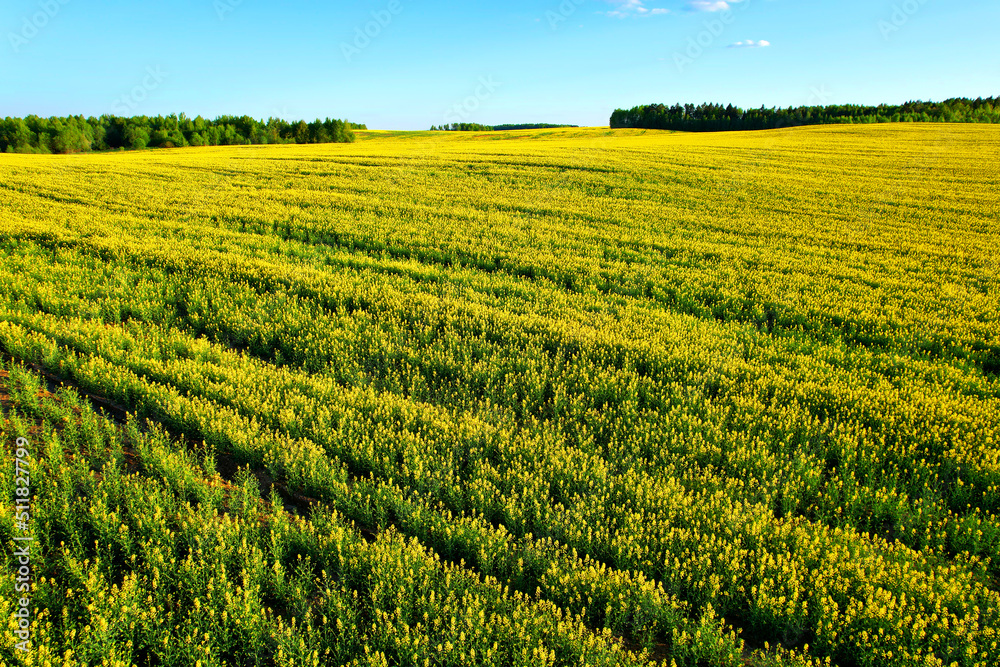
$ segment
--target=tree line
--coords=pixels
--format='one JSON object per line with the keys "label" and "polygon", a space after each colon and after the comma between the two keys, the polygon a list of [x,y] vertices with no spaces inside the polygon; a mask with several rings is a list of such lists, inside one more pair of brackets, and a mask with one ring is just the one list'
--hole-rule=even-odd
{"label": "tree line", "polygon": [[554,124],[544,123],[514,124],[486,125],[475,123],[453,123],[437,126],[431,125],[430,131],[507,131],[518,130],[578,127],[577,125]]}
{"label": "tree line", "polygon": [[691,104],[667,106],[662,104],[641,105],[628,110],[616,109],[610,119],[610,128],[632,128],[698,131],[756,130],[808,125],[858,123],[929,122],[1000,123],[1000,97],[980,98],[974,100],[966,98],[954,98],[941,102],[912,101],[901,105],[864,106],[860,105],[838,105],[748,109],[718,104]]}
{"label": "tree line", "polygon": [[0,124],[0,151],[11,153],[68,153],[132,149],[230,145],[298,143],[348,143],[354,141],[354,129],[368,129],[364,125],[336,119],[291,122],[280,119],[257,120],[248,116],[221,116],[211,121],[201,117],[189,118],[183,115],[122,117],[107,115],[86,118],[82,115],[44,118],[32,115],[22,118],[5,118]]}

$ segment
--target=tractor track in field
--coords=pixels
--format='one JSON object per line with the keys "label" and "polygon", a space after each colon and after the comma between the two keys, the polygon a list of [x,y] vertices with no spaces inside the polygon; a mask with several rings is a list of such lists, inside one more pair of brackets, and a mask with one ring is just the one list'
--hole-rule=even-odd
{"label": "tractor track in field", "polygon": [[[59,401],[58,392],[69,387],[92,406],[97,415],[109,419],[122,429],[130,417],[135,417],[135,412],[129,412],[127,408],[103,396],[86,391],[71,381],[50,372],[36,363],[23,361],[5,353],[0,353],[0,363],[20,365],[34,372],[45,380],[47,389],[41,393],[40,397]],[[308,516],[313,506],[322,502],[290,489],[286,483],[275,480],[263,467],[251,467],[250,471],[257,479],[260,487],[262,502],[274,488],[281,497],[287,513],[299,516]],[[236,456],[229,452],[218,451],[214,454],[216,470],[221,478],[221,485],[227,492],[232,489],[238,473],[246,465],[241,465]],[[10,378],[9,371],[0,370],[0,401],[5,421],[11,408],[16,405],[7,388]],[[188,436],[157,421],[156,423],[190,451],[195,451],[198,445]],[[138,452],[126,443],[124,451],[131,473],[138,470]]]}
{"label": "tractor track in field", "polygon": [[13,404],[10,395],[7,390],[7,384],[9,381],[9,372],[0,369],[0,415],[5,423],[6,423],[10,408]]}
{"label": "tractor track in field", "polygon": [[[71,389],[90,404],[99,418],[111,419],[121,431],[129,419],[136,417],[127,408],[105,397],[86,391],[71,381],[48,371],[38,364],[18,359],[0,351],[0,363],[19,365],[39,375],[45,382],[46,388],[39,391],[39,397],[45,400],[62,401],[58,394],[62,390]],[[284,514],[306,520],[314,510],[323,507],[336,510],[335,503],[310,497],[289,488],[286,483],[275,479],[263,466],[250,467],[250,472],[257,480],[261,496],[259,501],[263,506],[272,489],[282,498]],[[229,452],[217,451],[214,455],[216,476],[201,478],[204,483],[222,488],[227,500],[237,487],[237,475],[246,465],[241,465],[236,456]],[[147,475],[138,452],[125,438],[122,449],[127,471],[131,474]],[[0,370],[0,397],[5,417],[16,404],[8,391],[9,371]],[[196,451],[198,445],[187,435],[158,421],[156,423],[188,451]],[[648,652],[648,659],[656,664],[668,664],[670,656],[667,644],[658,641]],[[353,520],[355,530],[365,542],[372,543],[378,539],[383,530],[376,526],[363,525]],[[612,640],[628,651],[640,654],[646,651],[637,642],[625,636],[613,635]],[[459,561],[442,555],[442,560],[458,566]],[[410,533],[392,522],[395,529],[402,534]],[[478,568],[468,568],[472,572],[478,572]],[[430,550],[435,551],[431,546],[423,545]],[[102,476],[98,470],[95,475]]]}

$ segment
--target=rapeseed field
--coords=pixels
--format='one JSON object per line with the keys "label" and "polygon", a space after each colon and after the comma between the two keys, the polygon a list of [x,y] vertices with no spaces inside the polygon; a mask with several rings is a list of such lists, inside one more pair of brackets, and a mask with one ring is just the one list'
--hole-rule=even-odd
{"label": "rapeseed field", "polygon": [[[4,474],[0,528],[5,572],[19,571],[18,536],[30,535],[30,582],[0,579],[0,663],[42,665],[899,665],[989,667],[1000,662],[1000,128],[978,125],[896,124],[708,134],[587,128],[471,133],[358,131],[354,144],[212,147],[95,154],[0,156],[0,388],[6,460],[22,459],[31,481]],[[31,600],[33,652],[17,652],[19,598]],[[30,487],[30,521],[20,516],[21,487]]]}

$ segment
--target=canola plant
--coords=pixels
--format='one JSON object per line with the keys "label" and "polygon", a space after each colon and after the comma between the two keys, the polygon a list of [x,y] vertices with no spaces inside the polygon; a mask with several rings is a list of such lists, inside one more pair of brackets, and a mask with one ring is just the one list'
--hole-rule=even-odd
{"label": "canola plant", "polygon": [[[9,664],[210,665],[995,665],[1000,658],[1000,319],[999,129],[986,126],[907,124],[708,134],[578,128],[482,133],[358,133],[357,144],[250,146],[64,156],[0,155],[0,351],[4,353],[2,439],[11,458],[17,437],[33,442],[32,651],[19,651],[12,629],[0,638],[0,657]],[[7,474],[0,521],[7,571],[15,570],[15,484]],[[0,582],[0,612],[11,620],[19,597],[12,577]],[[52,395],[38,374],[68,386]]]}

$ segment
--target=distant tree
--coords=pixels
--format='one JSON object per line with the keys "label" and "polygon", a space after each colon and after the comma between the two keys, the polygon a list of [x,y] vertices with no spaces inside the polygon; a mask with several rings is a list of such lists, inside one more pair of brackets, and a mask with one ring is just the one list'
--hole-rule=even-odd
{"label": "distant tree", "polygon": [[190,119],[184,113],[152,117],[140,116],[129,118],[104,115],[99,118],[78,116],[45,118],[32,115],[21,118],[6,118],[0,121],[0,152],[66,153],[97,150],[183,147],[189,145],[239,145],[295,142],[304,143],[354,142],[354,129],[366,129],[365,125],[329,118],[308,123],[301,121],[294,123],[274,118],[261,122],[248,116],[222,116],[209,121],[200,116]]}
{"label": "distant tree", "polygon": [[53,153],[72,153],[84,151],[90,149],[91,144],[80,129],[73,125],[66,125],[57,130],[51,141],[51,149]]}
{"label": "distant tree", "polygon": [[297,144],[305,144],[309,142],[309,125],[304,121],[299,121],[294,128],[294,139]]}
{"label": "distant tree", "polygon": [[96,151],[107,151],[109,147],[106,141],[107,131],[107,127],[101,123],[99,119],[94,118],[90,118],[86,121],[92,129],[92,136],[90,149]]}
{"label": "distant tree", "polygon": [[913,101],[900,105],[881,105],[877,106],[839,105],[801,107],[749,109],[745,111],[732,105],[694,104],[666,106],[659,103],[635,107],[627,110],[617,109],[611,114],[610,123],[611,128],[636,128],[693,131],[750,130],[833,123],[936,122],[963,122],[1000,123],[1000,112],[996,110],[997,98],[971,100],[966,98],[953,98],[940,103]]}
{"label": "distant tree", "polygon": [[144,128],[134,124],[130,124],[125,128],[124,137],[125,146],[132,149],[142,149],[146,148],[150,141],[150,135]]}
{"label": "distant tree", "polygon": [[148,141],[148,146],[154,148],[166,147],[169,135],[167,131],[163,129],[159,129],[152,132]]}
{"label": "distant tree", "polygon": [[188,146],[189,144],[184,135],[179,129],[174,129],[168,133],[167,141],[164,147],[175,147],[179,148]]}
{"label": "distant tree", "polygon": [[491,126],[494,131],[506,131],[517,130],[540,129],[565,128],[574,128],[580,126],[574,125],[539,123],[535,123],[531,124],[504,124]]}
{"label": "distant tree", "polygon": [[309,143],[328,143],[332,142],[330,129],[321,120],[317,119],[308,125],[309,133]]}
{"label": "distant tree", "polygon": [[30,152],[33,134],[25,121],[19,118],[11,118],[5,118],[0,128],[0,147],[7,152]]}
{"label": "distant tree", "polygon": [[272,144],[276,144],[281,143],[280,124],[278,119],[270,118],[266,126],[266,131],[267,143]]}
{"label": "distant tree", "polygon": [[450,123],[442,126],[438,129],[448,131],[491,131],[495,128],[491,126],[472,123]]}
{"label": "distant tree", "polygon": [[222,136],[221,128],[215,125],[211,125],[206,128],[203,134],[205,138],[206,145],[217,146],[221,144]]}

